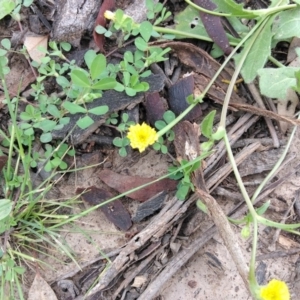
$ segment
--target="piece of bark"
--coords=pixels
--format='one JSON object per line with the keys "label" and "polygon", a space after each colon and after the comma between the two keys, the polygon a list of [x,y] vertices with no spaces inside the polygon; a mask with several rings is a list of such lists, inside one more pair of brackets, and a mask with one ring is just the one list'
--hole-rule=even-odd
{"label": "piece of bark", "polygon": [[53,23],[52,39],[59,42],[67,42],[71,43],[74,47],[78,47],[80,45],[80,41],[83,34],[86,31],[92,32],[95,20],[100,6],[103,1],[91,0],[82,1],[80,0],[67,0],[65,1],[57,1],[56,4],[57,5],[55,19]]}
{"label": "piece of bark", "polygon": [[147,93],[145,99],[145,106],[147,118],[148,122],[153,126],[154,126],[156,121],[161,120],[163,119],[163,115],[167,109],[167,105],[166,101],[162,98],[160,96],[158,92],[153,92],[155,93]]}
{"label": "piece of bark", "polygon": [[[170,47],[176,54],[181,63],[186,66],[190,68],[194,73],[195,87],[199,90],[200,94],[207,86],[215,74],[219,69],[221,65],[215,60],[205,51],[199,48],[192,44],[181,42],[166,42],[158,45],[163,48]],[[231,80],[234,71],[227,67],[222,70],[220,74],[212,86],[208,91],[206,96],[222,104],[225,96],[228,86],[227,82]],[[234,90],[231,96],[231,100],[239,103],[244,102]]]}
{"label": "piece of bark", "polygon": [[157,195],[156,195],[147,201],[139,205],[136,212],[135,216],[132,219],[133,222],[136,223],[140,222],[146,218],[147,217],[153,214],[161,208],[163,204],[166,197],[166,193],[164,192],[162,192]]}
{"label": "piece of bark", "polygon": [[[194,95],[194,80],[193,75],[189,75],[179,80],[169,88],[168,92],[169,94],[169,98],[168,103],[169,101],[170,108],[176,115],[180,115],[190,104],[187,102],[186,98],[191,95]],[[183,120],[186,120],[193,121],[199,118],[202,114],[202,112],[200,104],[197,104],[184,118]]]}
{"label": "piece of bark", "polygon": [[[130,190],[138,187],[142,185],[147,184],[158,179],[156,178],[144,178],[137,176],[121,175],[112,171],[108,169],[103,169],[98,175],[100,179],[112,188],[116,190],[120,193],[124,193]],[[152,184],[138,190],[130,193],[126,195],[126,196],[138,201],[143,202],[148,200],[152,197],[159,193],[159,192],[166,191],[166,192],[175,190],[177,185],[177,181],[165,178]]]}
{"label": "piece of bark", "polygon": [[[117,199],[111,202],[100,207],[101,210],[109,221],[113,223],[116,227],[124,231],[128,230],[132,225],[131,219],[129,214],[123,205],[121,201]],[[103,189],[100,189],[93,186],[86,189],[84,188],[78,188],[76,191],[77,195],[82,193],[81,198],[89,204],[92,205],[97,205],[111,198],[113,198],[113,194]]]}

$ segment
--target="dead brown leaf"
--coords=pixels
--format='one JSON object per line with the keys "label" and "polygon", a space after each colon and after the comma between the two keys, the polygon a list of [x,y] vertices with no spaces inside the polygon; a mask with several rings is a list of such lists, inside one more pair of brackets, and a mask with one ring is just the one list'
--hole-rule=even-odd
{"label": "dead brown leaf", "polygon": [[42,47],[46,49],[47,49],[48,41],[48,36],[27,36],[25,39],[24,44],[29,54],[32,59],[33,60],[39,63],[40,63],[42,58],[45,57],[45,53],[38,50],[38,47]]}
{"label": "dead brown leaf", "polygon": [[[158,178],[144,178],[137,176],[133,176],[121,175],[110,170],[104,168],[99,174],[99,178],[109,186],[116,190],[120,193],[123,193],[132,189],[151,182]],[[129,197],[135,200],[142,202],[146,201],[157,194],[162,191],[171,191],[176,189],[177,183],[176,181],[169,179],[163,179],[139,190],[131,193],[127,195]]]}
{"label": "dead brown leaf", "polygon": [[37,273],[33,282],[30,288],[28,295],[28,300],[58,300],[54,292],[46,281],[43,279],[39,273]]}

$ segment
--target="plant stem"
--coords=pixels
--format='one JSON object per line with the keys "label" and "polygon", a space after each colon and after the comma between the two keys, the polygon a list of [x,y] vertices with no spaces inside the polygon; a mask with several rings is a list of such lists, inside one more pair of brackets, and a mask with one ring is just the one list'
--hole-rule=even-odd
{"label": "plant stem", "polygon": [[285,65],[280,62],[272,56],[270,56],[268,57],[269,61],[270,61],[275,65],[280,68],[285,67]]}
{"label": "plant stem", "polygon": [[[155,26],[153,26],[153,30],[158,31],[156,32],[162,33],[174,35],[178,38],[180,37],[183,38],[190,38],[199,39],[204,41],[213,42],[212,39],[207,36],[200,35],[191,33],[170,28]],[[237,44],[238,43],[232,41],[228,43],[233,46],[236,46]]]}

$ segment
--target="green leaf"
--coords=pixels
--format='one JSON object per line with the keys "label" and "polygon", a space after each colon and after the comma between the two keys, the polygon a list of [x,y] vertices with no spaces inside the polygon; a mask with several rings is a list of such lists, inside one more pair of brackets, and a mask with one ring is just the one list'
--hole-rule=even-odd
{"label": "green leaf", "polygon": [[7,53],[7,51],[3,49],[0,49],[0,56],[5,56]]}
{"label": "green leaf", "polygon": [[107,29],[104,27],[100,25],[98,25],[95,27],[95,31],[99,34],[103,34],[107,32]]}
{"label": "green leaf", "polygon": [[165,112],[163,116],[163,119],[167,122],[165,123],[170,124],[176,117],[173,111],[168,110],[168,111]]}
{"label": "green leaf", "polygon": [[207,114],[201,123],[201,132],[206,138],[210,139],[213,131],[213,123],[216,112],[216,110],[214,110]]}
{"label": "green leaf", "polygon": [[133,63],[133,53],[130,51],[126,51],[124,54],[124,58],[127,62],[132,63]]}
{"label": "green leaf", "polygon": [[136,91],[134,89],[127,87],[126,86],[125,91],[127,95],[132,97],[136,95]]}
{"label": "green leaf", "polygon": [[259,87],[262,94],[268,97],[272,98],[276,98],[283,99],[286,97],[287,91],[290,87],[296,86],[295,72],[299,70],[299,68],[289,67],[284,67],[280,68],[266,68],[258,70],[259,80]]}
{"label": "green leaf", "polygon": [[122,157],[126,157],[127,156],[127,152],[125,147],[123,147],[119,149],[119,155]]}
{"label": "green leaf", "polygon": [[165,145],[161,145],[161,152],[164,154],[168,153],[168,149]]}
{"label": "green leaf", "polygon": [[7,217],[10,213],[12,210],[12,201],[9,199],[0,199],[0,221]]}
{"label": "green leaf", "polygon": [[147,42],[150,40],[151,35],[153,28],[152,24],[148,21],[145,21],[140,24],[140,33],[143,39]]}
{"label": "green leaf", "polygon": [[107,113],[109,109],[108,106],[104,105],[106,106],[99,106],[88,110],[88,112],[96,115],[103,115]]}
{"label": "green leaf", "polygon": [[129,119],[129,115],[127,113],[123,113],[121,119],[122,117],[122,122],[126,123]]}
{"label": "green leaf", "polygon": [[217,6],[217,11],[220,12],[226,13],[242,18],[251,19],[256,17],[260,15],[261,14],[252,10],[248,10],[243,8],[243,4],[239,4],[237,3],[233,0],[213,0],[213,1]]}
{"label": "green leaf", "polygon": [[93,89],[108,90],[113,89],[115,88],[117,83],[115,79],[113,78],[104,78],[93,84],[91,88]]}
{"label": "green leaf", "polygon": [[[271,42],[272,38],[271,27],[273,18],[269,18],[271,19],[266,23],[264,27],[256,38],[244,62],[241,72],[245,82],[248,83],[252,82],[255,78],[259,69],[263,68],[268,58],[271,53]],[[235,63],[238,64],[245,54],[249,50],[247,50],[251,45],[252,41],[251,37],[245,44],[244,48],[239,54],[235,55]]]}
{"label": "green leaf", "polygon": [[0,20],[4,18],[7,15],[11,13],[14,9],[16,5],[14,1],[10,0],[1,0],[0,3]]}
{"label": "green leaf", "polygon": [[246,239],[250,236],[250,232],[251,233],[249,224],[247,224],[242,228],[241,232],[241,236]]}
{"label": "green leaf", "polygon": [[94,122],[94,121],[91,117],[87,116],[84,117],[78,120],[76,124],[82,129],[85,129],[92,125]]}
{"label": "green leaf", "polygon": [[197,200],[196,204],[199,209],[206,214],[208,213],[208,210],[206,205],[199,199],[200,200]]}
{"label": "green leaf", "polygon": [[48,132],[53,130],[56,125],[56,122],[52,120],[45,119],[45,120],[40,121],[38,124],[38,126],[34,126],[34,127],[38,127],[39,128],[45,132]]}
{"label": "green leaf", "polygon": [[161,144],[160,144],[156,142],[152,145],[152,146],[154,150],[159,151],[161,148]]}
{"label": "green leaf", "polygon": [[71,102],[67,101],[66,101],[61,105],[72,114],[81,113],[86,113],[87,111],[87,109],[86,109],[81,106]]}
{"label": "green leaf", "polygon": [[98,78],[100,74],[104,72],[106,68],[106,57],[102,54],[98,54],[93,60],[91,64],[90,71],[92,80],[94,80]]}
{"label": "green leaf", "polygon": [[179,184],[179,185],[178,189],[176,193],[176,197],[180,200],[184,200],[186,197],[190,189],[190,185],[183,184]]}
{"label": "green leaf", "polygon": [[51,141],[52,139],[52,134],[49,132],[45,133],[43,133],[40,137],[40,141],[43,143],[47,143]]}
{"label": "green leaf", "polygon": [[135,39],[135,45],[138,49],[142,51],[146,51],[148,49],[148,45],[146,41],[143,38],[139,37]]}
{"label": "green leaf", "polygon": [[166,127],[167,124],[162,120],[157,120],[159,121],[156,121],[154,125],[155,125],[155,127],[159,130],[164,129],[162,128]]}
{"label": "green leaf", "polygon": [[85,53],[84,58],[85,62],[89,69],[91,69],[91,65],[93,61],[97,55],[95,51],[93,50],[89,50]]}
{"label": "green leaf", "polygon": [[274,23],[272,30],[274,34],[274,39],[280,41],[286,40],[293,37],[300,37],[300,7],[299,7],[292,9],[284,11],[283,11],[278,15],[278,19]]}
{"label": "green leaf", "polygon": [[73,83],[81,87],[88,88],[90,87],[90,82],[89,78],[87,74],[84,70],[80,69],[75,69],[77,70],[72,70],[70,75]]}
{"label": "green leaf", "polygon": [[23,4],[25,7],[29,7],[33,2],[33,0],[24,0],[23,3]]}
{"label": "green leaf", "polygon": [[117,137],[113,139],[113,145],[115,145],[117,147],[122,147],[123,143],[123,139],[119,137]]}
{"label": "green leaf", "polygon": [[[192,34],[196,34],[202,36],[208,37],[208,35],[205,29],[203,24],[200,19],[199,12],[198,10],[188,5],[184,10],[176,15],[175,15],[174,19],[175,27],[174,29],[178,31],[185,32]],[[181,39],[186,38],[186,36],[182,35],[176,35],[176,38]]]}
{"label": "green leaf", "polygon": [[53,116],[53,117],[58,118],[60,117],[60,112],[57,107],[56,105],[50,104],[49,106],[48,104],[47,111],[47,112]]}
{"label": "green leaf", "polygon": [[56,79],[56,82],[61,86],[64,88],[66,88],[70,86],[70,82],[68,81],[66,77],[62,76],[58,76]]}
{"label": "green leaf", "polygon": [[9,39],[5,38],[1,40],[1,44],[3,47],[4,48],[7,50],[10,50],[11,46],[11,43]]}
{"label": "green leaf", "polygon": [[225,136],[226,132],[225,128],[222,127],[218,127],[218,128],[216,132],[212,134],[212,139],[215,140],[219,140],[223,138]]}
{"label": "green leaf", "polygon": [[71,44],[70,44],[66,42],[61,42],[60,45],[63,50],[68,52],[69,51],[71,50]]}
{"label": "green leaf", "polygon": [[256,209],[257,214],[259,215],[263,215],[269,207],[270,205],[270,200],[267,201],[260,207]]}

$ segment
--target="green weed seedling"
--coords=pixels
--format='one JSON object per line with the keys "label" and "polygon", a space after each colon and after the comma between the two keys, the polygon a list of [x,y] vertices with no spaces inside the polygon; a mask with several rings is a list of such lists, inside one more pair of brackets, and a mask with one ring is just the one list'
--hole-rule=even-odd
{"label": "green weed seedling", "polygon": [[[166,111],[163,116],[163,120],[156,121],[155,123],[155,127],[159,130],[160,130],[167,126],[167,124],[169,124],[174,121],[175,117],[175,115],[172,111],[168,110],[170,111]],[[157,151],[161,151],[165,155],[168,151],[167,147],[163,144],[165,143],[163,138],[162,136],[158,138],[157,142],[154,143],[152,147],[153,147],[153,149]],[[170,142],[174,140],[175,136],[175,134],[173,130],[169,130],[165,135],[168,141]]]}
{"label": "green weed seedling", "polygon": [[114,138],[113,143],[116,147],[120,148],[119,150],[119,154],[121,157],[125,157],[127,156],[127,152],[126,148],[130,143],[129,139],[126,137],[126,133],[127,133],[129,127],[135,123],[131,121],[129,121],[129,115],[125,113],[123,113],[121,119],[121,123],[115,128],[120,132],[121,136],[122,137],[118,137]]}

